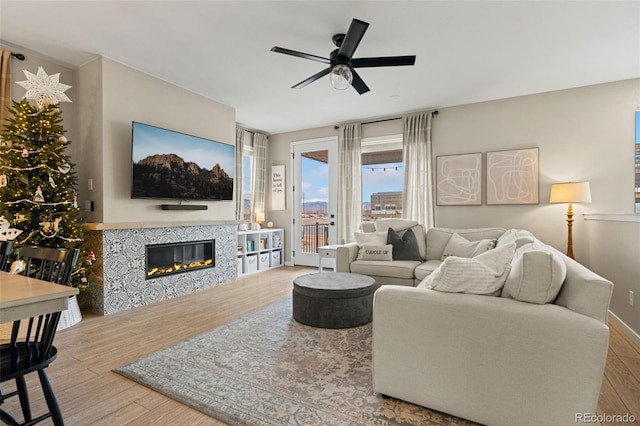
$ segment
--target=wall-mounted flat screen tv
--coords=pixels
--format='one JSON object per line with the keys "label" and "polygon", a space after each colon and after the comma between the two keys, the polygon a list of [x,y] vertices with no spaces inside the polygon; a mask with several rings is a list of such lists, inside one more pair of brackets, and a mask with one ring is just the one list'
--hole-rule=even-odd
{"label": "wall-mounted flat screen tv", "polygon": [[137,122],[133,121],[132,126],[132,198],[145,198],[195,200],[232,200],[235,162],[235,146]]}

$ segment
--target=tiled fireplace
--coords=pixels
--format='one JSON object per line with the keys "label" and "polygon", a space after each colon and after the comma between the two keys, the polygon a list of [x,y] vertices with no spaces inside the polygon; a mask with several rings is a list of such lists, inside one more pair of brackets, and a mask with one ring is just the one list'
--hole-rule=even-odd
{"label": "tiled fireplace", "polygon": [[[94,284],[91,291],[80,293],[80,303],[83,308],[101,314],[111,314],[189,293],[236,278],[237,224],[233,221],[202,224],[94,224],[89,226],[91,247],[96,254],[98,270],[103,282]],[[154,268],[165,270],[160,274],[148,274]],[[150,247],[152,254],[148,256]]]}

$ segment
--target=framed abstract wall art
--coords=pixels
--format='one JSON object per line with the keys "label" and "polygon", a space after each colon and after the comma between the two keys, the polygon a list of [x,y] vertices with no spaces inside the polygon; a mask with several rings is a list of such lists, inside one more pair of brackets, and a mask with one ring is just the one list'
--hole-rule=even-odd
{"label": "framed abstract wall art", "polygon": [[470,154],[465,154],[442,156],[436,157],[436,205],[482,205],[482,153],[472,153]]}
{"label": "framed abstract wall art", "polygon": [[539,148],[525,149],[491,152],[486,153],[486,205],[539,204]]}

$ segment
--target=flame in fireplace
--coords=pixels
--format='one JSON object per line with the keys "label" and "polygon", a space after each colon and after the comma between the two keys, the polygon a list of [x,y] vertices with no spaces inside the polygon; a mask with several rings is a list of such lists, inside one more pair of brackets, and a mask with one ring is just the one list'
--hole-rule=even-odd
{"label": "flame in fireplace", "polygon": [[147,272],[148,277],[162,276],[160,275],[170,274],[181,270],[194,269],[208,266],[212,264],[213,259],[207,259],[203,261],[193,262],[188,264],[176,263],[172,266],[165,268],[154,267]]}

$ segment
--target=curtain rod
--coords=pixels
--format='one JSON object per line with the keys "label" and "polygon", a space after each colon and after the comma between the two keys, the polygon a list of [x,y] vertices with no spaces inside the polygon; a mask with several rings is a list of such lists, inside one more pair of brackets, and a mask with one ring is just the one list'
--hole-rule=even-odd
{"label": "curtain rod", "polygon": [[23,54],[19,53],[17,53],[11,52],[11,56],[13,56],[17,58],[17,59],[21,61],[25,60],[25,56]]}
{"label": "curtain rod", "polygon": [[[363,125],[377,123],[402,119],[402,117],[393,117],[395,118],[390,118],[364,122],[360,124]],[[439,114],[439,110],[435,110],[431,112],[432,117],[433,117]],[[334,129],[339,129],[339,126],[334,126]]]}

